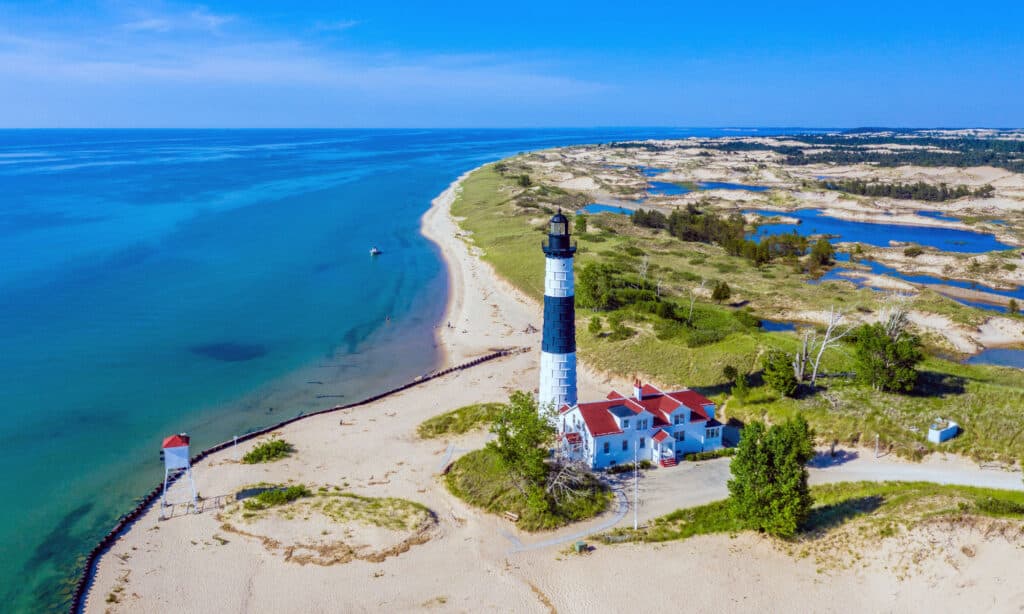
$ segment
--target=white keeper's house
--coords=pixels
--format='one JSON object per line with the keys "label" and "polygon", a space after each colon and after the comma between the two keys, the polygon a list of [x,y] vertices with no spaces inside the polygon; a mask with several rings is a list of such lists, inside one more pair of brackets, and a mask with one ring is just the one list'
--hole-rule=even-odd
{"label": "white keeper's house", "polygon": [[674,466],[684,454],[722,448],[722,423],[715,419],[715,404],[697,392],[687,389],[665,392],[636,380],[631,398],[612,391],[605,400],[560,406],[557,420],[561,453],[569,458],[586,461],[593,470],[640,460],[648,460],[664,466]]}

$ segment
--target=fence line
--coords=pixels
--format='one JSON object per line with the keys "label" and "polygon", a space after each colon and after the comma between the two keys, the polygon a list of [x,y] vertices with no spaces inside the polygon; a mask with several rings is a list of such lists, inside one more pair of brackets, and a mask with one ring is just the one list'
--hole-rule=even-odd
{"label": "fence line", "polygon": [[[114,526],[87,555],[81,576],[75,586],[69,610],[73,614],[77,614],[82,610],[94,577],[99,559],[116,541],[118,537],[148,509],[160,496],[163,485],[162,479],[153,490],[143,497],[131,511],[121,516]],[[458,365],[417,378],[413,381],[379,394],[345,405],[339,405],[305,414],[301,414],[264,428],[237,437],[239,443],[253,439],[303,419],[369,404],[389,396],[454,372],[470,368],[491,360],[513,354],[521,350],[508,349],[495,352]],[[189,461],[193,465],[200,462],[211,454],[224,450],[234,445],[237,440],[233,439],[217,444],[194,455]],[[173,485],[182,474],[178,473],[168,480],[168,486]]]}

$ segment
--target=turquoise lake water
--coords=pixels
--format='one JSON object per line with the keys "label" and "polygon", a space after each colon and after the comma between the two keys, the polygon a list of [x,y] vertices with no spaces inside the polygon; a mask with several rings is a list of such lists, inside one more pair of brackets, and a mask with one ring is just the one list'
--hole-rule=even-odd
{"label": "turquoise lake water", "polygon": [[[433,330],[443,313],[446,278],[437,250],[419,234],[419,219],[431,200],[463,171],[517,152],[569,144],[628,139],[738,134],[715,130],[609,129],[602,130],[320,131],[0,131],[0,389],[4,394],[0,438],[6,449],[0,487],[10,498],[0,511],[0,575],[6,612],[61,609],[77,559],[162,476],[158,454],[161,437],[174,432],[190,432],[195,450],[299,413],[350,401],[407,381],[438,366]],[[377,259],[367,254],[374,244],[384,251]]]}

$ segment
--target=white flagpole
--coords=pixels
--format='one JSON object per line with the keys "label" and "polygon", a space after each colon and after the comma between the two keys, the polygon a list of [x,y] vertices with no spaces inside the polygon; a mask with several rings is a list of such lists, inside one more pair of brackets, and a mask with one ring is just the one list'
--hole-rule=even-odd
{"label": "white flagpole", "polygon": [[634,520],[634,530],[638,530],[638,457],[637,442],[634,442]]}

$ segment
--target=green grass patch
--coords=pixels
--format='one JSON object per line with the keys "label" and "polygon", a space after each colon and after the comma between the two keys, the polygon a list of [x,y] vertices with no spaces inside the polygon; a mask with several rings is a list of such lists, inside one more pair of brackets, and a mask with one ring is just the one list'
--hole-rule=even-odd
{"label": "green grass patch", "polygon": [[[911,528],[921,522],[935,518],[973,515],[1024,521],[1024,492],[918,482],[850,482],[812,486],[811,492],[815,502],[808,521],[794,539],[799,540],[815,539],[855,521],[861,524],[861,533],[867,536],[884,537],[894,535],[896,527]],[[644,542],[659,542],[684,539],[697,535],[721,533],[736,533],[747,529],[732,512],[728,499],[701,506],[678,510],[653,520],[648,526],[635,531],[631,529],[617,529],[602,536],[609,542],[633,541]]]}
{"label": "green grass patch", "polygon": [[478,403],[459,408],[430,418],[419,425],[417,432],[420,437],[426,439],[440,437],[446,435],[458,435],[487,426],[494,421],[504,407],[503,403]]}
{"label": "green grass patch", "polygon": [[596,516],[606,509],[612,497],[610,490],[595,478],[589,482],[578,497],[556,504],[547,512],[539,514],[529,507],[525,495],[521,492],[497,453],[489,448],[483,448],[469,453],[458,459],[452,466],[446,477],[446,484],[451,493],[470,504],[494,514],[501,514],[509,510],[519,515],[518,526],[528,531],[552,529]]}
{"label": "green grass patch", "polygon": [[287,457],[294,451],[294,447],[289,443],[282,439],[273,439],[257,445],[242,457],[242,462],[249,464],[261,463],[275,461]]}

